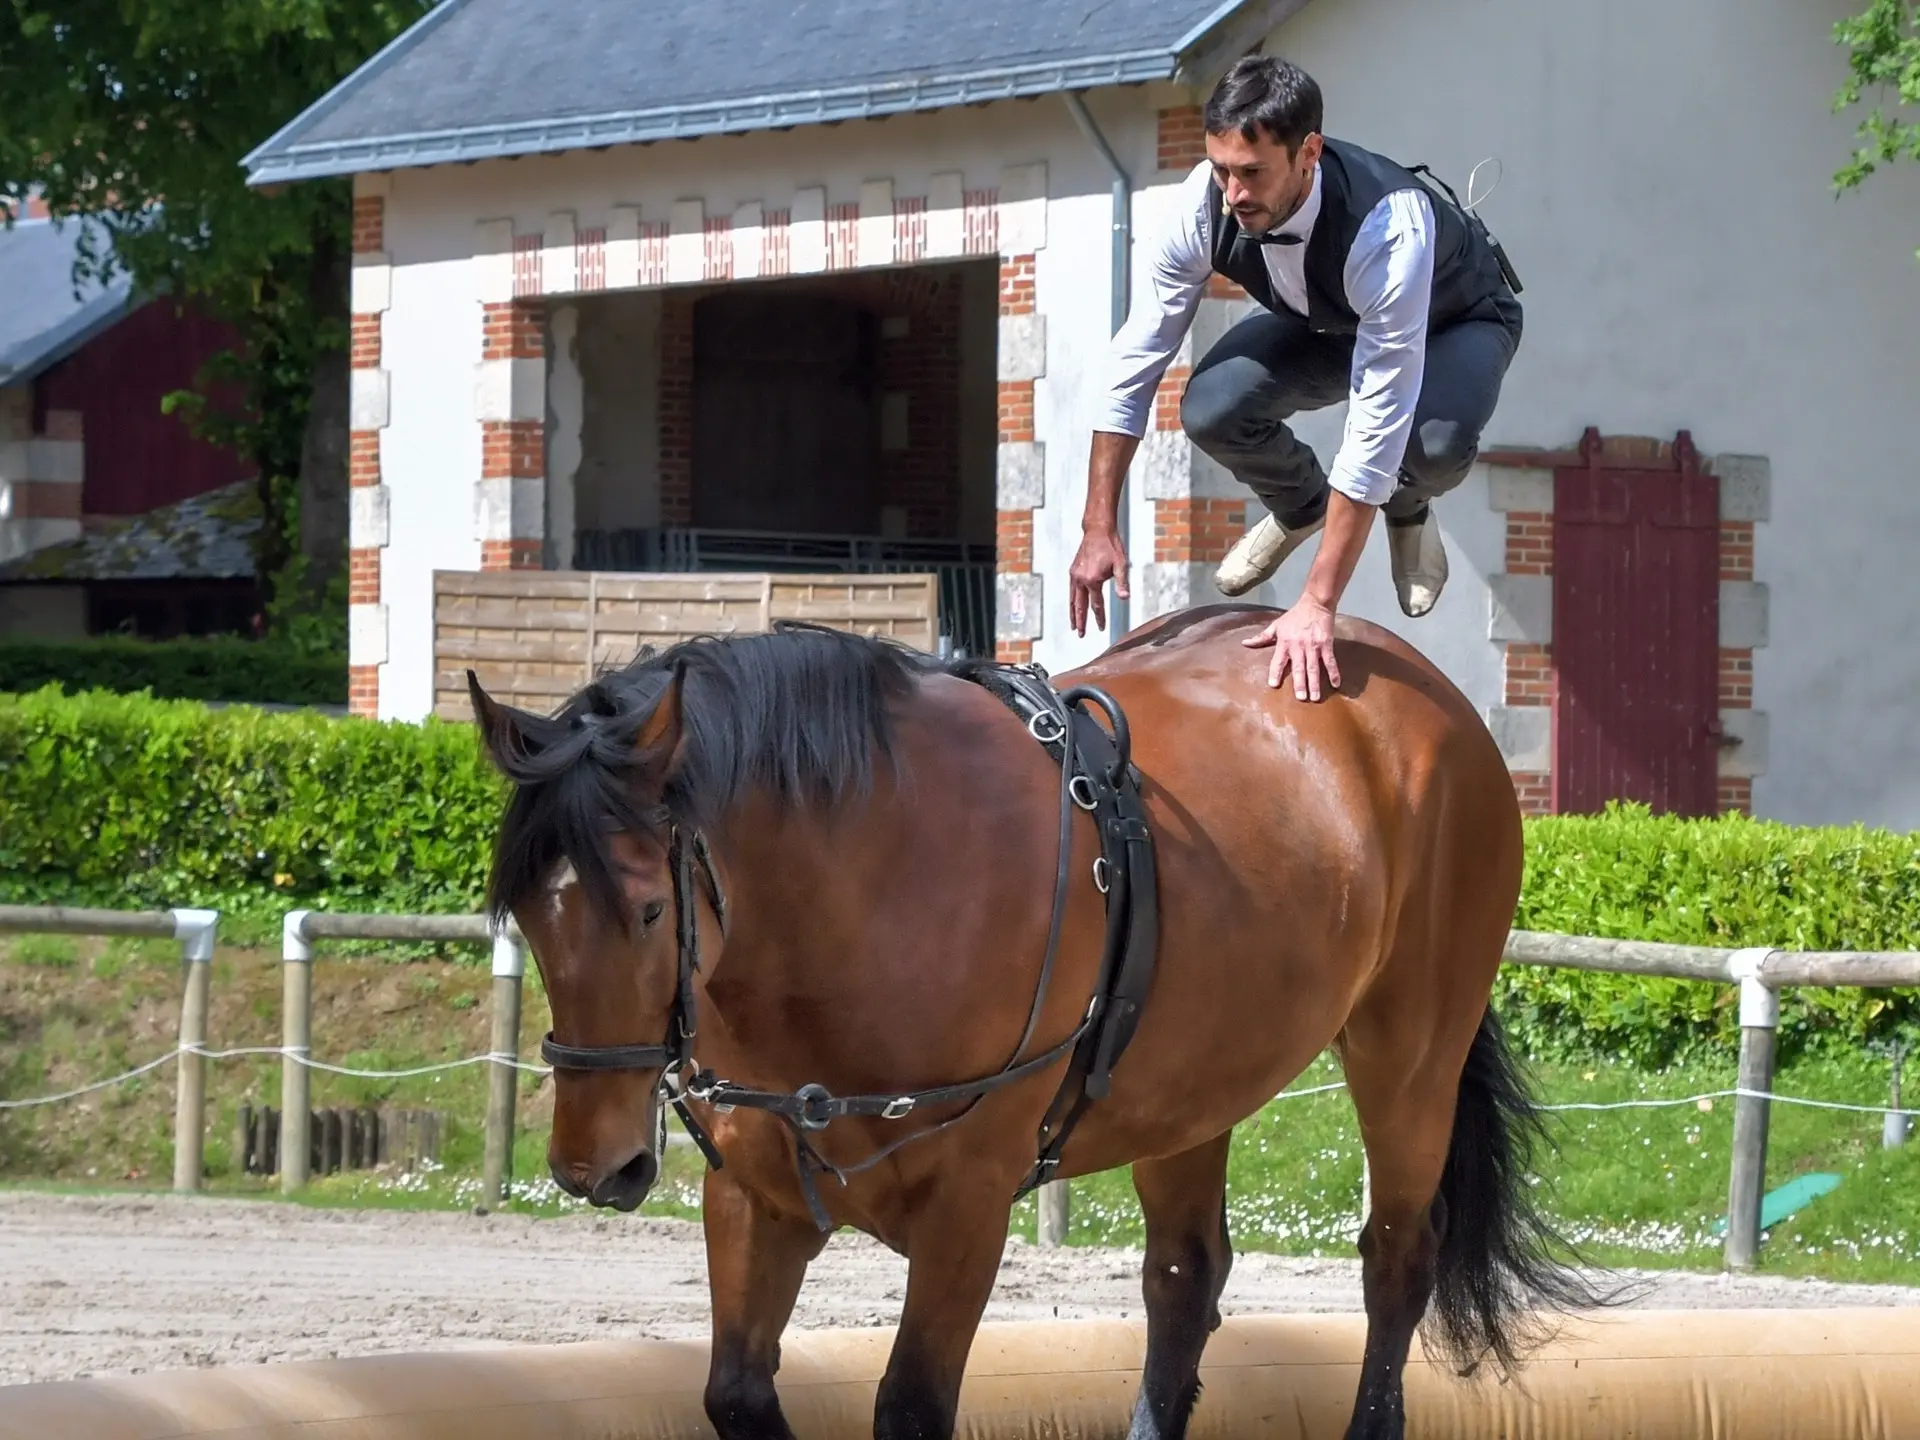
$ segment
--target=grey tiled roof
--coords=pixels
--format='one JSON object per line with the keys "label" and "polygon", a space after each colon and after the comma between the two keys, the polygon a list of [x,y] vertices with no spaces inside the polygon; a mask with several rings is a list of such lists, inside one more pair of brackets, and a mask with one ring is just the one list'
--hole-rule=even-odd
{"label": "grey tiled roof", "polygon": [[76,220],[18,220],[9,228],[0,223],[0,332],[0,386],[25,382],[74,350],[118,318],[127,308],[130,286],[123,272],[104,288],[89,281],[76,296],[72,272],[81,230]]}
{"label": "grey tiled roof", "polygon": [[824,122],[1095,86],[1174,78],[1187,58],[1241,36],[1250,44],[1305,0],[899,0],[446,0],[245,160],[255,183],[393,167]]}

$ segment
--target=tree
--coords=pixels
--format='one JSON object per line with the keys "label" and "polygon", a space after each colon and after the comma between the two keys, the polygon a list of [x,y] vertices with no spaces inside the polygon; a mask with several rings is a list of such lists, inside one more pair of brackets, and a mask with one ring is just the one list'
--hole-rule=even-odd
{"label": "tree", "polygon": [[[1871,0],[1864,11],[1835,25],[1835,42],[1849,47],[1849,73],[1833,101],[1836,112],[1859,102],[1871,87],[1883,98],[1863,119],[1855,131],[1859,144],[1850,160],[1834,174],[1840,192],[1858,186],[1879,167],[1903,159],[1920,159],[1920,122],[1911,111],[1901,115],[1900,107],[1920,106],[1920,5],[1914,0]],[[1889,88],[1895,97],[1893,111],[1885,109],[1884,98]]]}
{"label": "tree", "polygon": [[[351,196],[348,181],[308,183],[269,193],[247,188],[239,160],[431,7],[428,0],[0,0],[0,194],[18,202],[36,187],[53,213],[76,215],[87,225],[75,281],[127,272],[137,294],[190,302],[234,325],[242,340],[236,352],[220,356],[193,393],[172,397],[201,435],[246,454],[257,466],[267,517],[259,560],[276,626],[344,632]],[[239,401],[223,408],[214,399],[224,379]]]}

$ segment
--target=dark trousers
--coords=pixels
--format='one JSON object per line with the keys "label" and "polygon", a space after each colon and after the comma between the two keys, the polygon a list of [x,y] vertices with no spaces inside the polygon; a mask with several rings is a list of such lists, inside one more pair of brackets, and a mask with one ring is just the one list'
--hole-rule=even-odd
{"label": "dark trousers", "polygon": [[[1182,427],[1193,443],[1247,485],[1281,524],[1292,529],[1323,516],[1330,488],[1313,449],[1294,435],[1285,422],[1296,413],[1336,404],[1350,396],[1353,339],[1314,334],[1300,316],[1261,309],[1226,333],[1195,367],[1181,403]],[[1463,321],[1429,334],[1422,383],[1397,489],[1381,508],[1390,523],[1423,517],[1429,501],[1457,485],[1470,470],[1522,331],[1516,305],[1513,321]]]}

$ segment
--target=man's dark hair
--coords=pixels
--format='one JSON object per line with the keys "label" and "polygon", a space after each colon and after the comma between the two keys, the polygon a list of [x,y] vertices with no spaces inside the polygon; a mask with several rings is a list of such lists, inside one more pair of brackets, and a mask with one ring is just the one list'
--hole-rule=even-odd
{"label": "man's dark hair", "polygon": [[1318,84],[1303,70],[1280,57],[1255,53],[1241,58],[1221,78],[1208,100],[1202,116],[1205,132],[1218,135],[1236,131],[1251,142],[1262,128],[1293,155],[1305,138],[1323,127],[1323,100]]}

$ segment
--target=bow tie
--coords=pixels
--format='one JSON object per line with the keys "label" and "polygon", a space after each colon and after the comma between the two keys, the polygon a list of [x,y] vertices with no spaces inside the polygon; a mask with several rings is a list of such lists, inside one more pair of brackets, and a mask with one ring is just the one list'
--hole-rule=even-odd
{"label": "bow tie", "polygon": [[1258,235],[1250,235],[1246,237],[1256,244],[1267,245],[1296,246],[1304,243],[1304,237],[1285,233],[1267,233]]}

